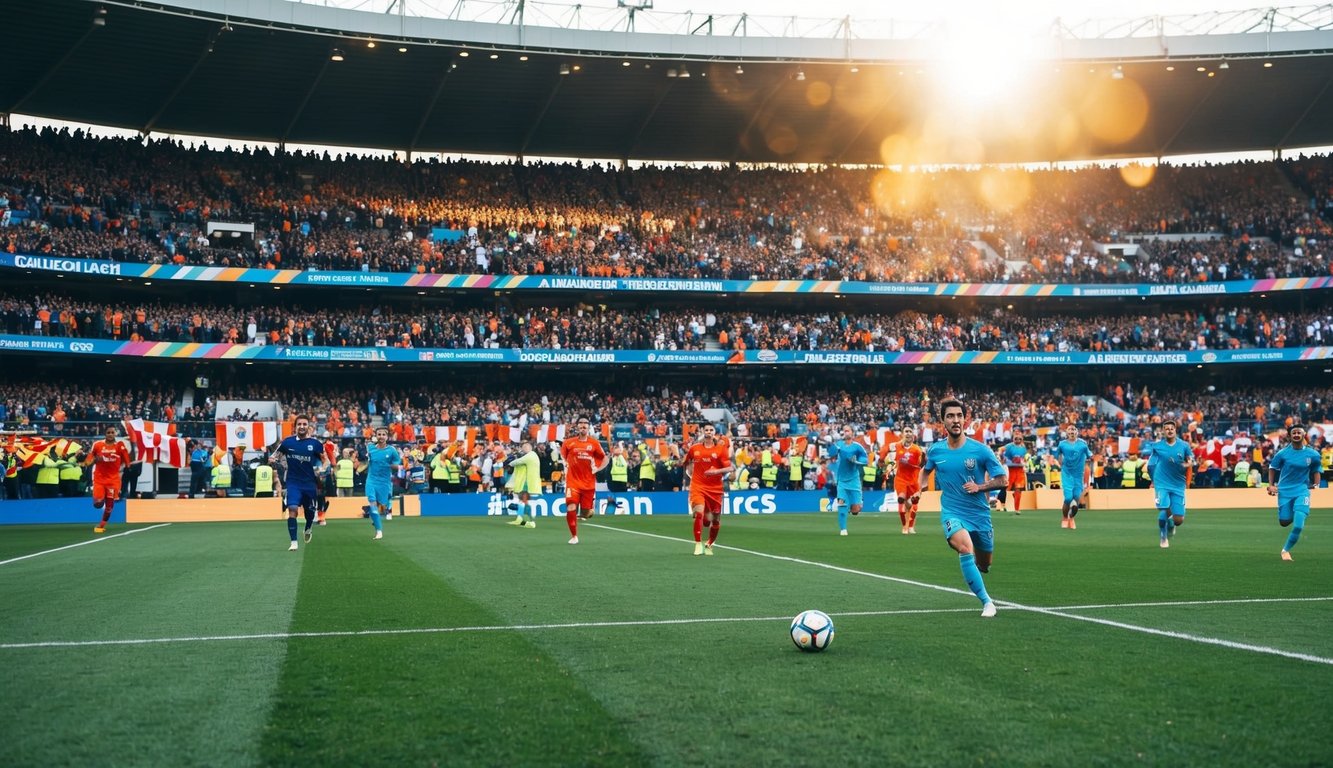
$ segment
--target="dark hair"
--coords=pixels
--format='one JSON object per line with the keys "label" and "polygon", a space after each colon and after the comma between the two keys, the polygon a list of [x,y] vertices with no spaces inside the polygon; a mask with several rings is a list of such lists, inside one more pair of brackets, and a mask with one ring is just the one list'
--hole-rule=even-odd
{"label": "dark hair", "polygon": [[293,419],[293,425],[295,422],[305,419],[308,423],[312,423],[310,417],[304,414],[297,414]]}
{"label": "dark hair", "polygon": [[943,400],[939,403],[939,413],[942,418],[947,410],[955,407],[961,410],[963,415],[967,416],[967,407],[960,399],[950,397]]}
{"label": "dark hair", "polygon": [[1172,419],[1166,419],[1161,422],[1160,426],[1164,428],[1165,426],[1170,425],[1174,427],[1179,431],[1179,424],[1176,420]]}

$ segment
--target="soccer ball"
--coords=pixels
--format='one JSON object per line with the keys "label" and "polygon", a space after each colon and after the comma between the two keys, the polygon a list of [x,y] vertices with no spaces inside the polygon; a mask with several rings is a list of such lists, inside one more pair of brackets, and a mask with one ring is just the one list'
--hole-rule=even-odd
{"label": "soccer ball", "polygon": [[834,637],[834,627],[831,618],[826,614],[817,610],[807,610],[796,616],[791,625],[790,632],[791,639],[798,649],[807,652],[817,652],[825,650],[832,642]]}

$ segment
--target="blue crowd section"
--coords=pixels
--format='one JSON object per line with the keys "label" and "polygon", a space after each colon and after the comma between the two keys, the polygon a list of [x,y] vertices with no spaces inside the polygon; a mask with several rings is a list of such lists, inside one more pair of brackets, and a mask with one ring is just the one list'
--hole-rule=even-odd
{"label": "blue crowd section", "polygon": [[[748,490],[724,493],[723,515],[763,515],[828,511],[829,496],[823,491],[787,491]],[[598,492],[595,513],[599,515],[688,515],[686,492],[632,492],[617,494]],[[497,494],[427,494],[420,497],[422,517],[482,516],[497,516],[509,514],[506,499]],[[563,517],[566,513],[564,496],[560,494],[542,494],[531,499],[531,513],[537,517]],[[896,511],[896,498],[886,491],[864,491],[863,512]]]}
{"label": "blue crowd section", "polygon": [[1300,347],[1228,350],[1091,352],[982,352],[912,351],[904,352],[748,350],[743,352],[715,351],[480,349],[356,348],[140,341],[136,342],[0,334],[0,351],[111,357],[204,360],[364,362],[383,364],[402,363],[452,364],[465,363],[611,365],[617,364],[714,366],[737,365],[830,365],[875,366],[904,365],[1125,366],[1200,365],[1250,363],[1293,363],[1333,359],[1333,347]]}
{"label": "blue crowd section", "polygon": [[0,268],[31,270],[60,274],[181,281],[312,286],[363,287],[394,289],[468,291],[554,291],[571,292],[606,291],[630,293],[659,292],[709,294],[792,294],[815,293],[894,296],[966,296],[1016,299],[1045,297],[1110,298],[1264,294],[1279,291],[1311,291],[1333,288],[1333,276],[1157,284],[911,283],[807,280],[754,280],[586,277],[570,276],[433,274],[374,272],[306,271],[129,263],[36,255],[0,253]]}
{"label": "blue crowd section", "polygon": [[[59,498],[0,501],[0,525],[39,524],[96,524],[102,520],[102,509],[93,507],[91,497]],[[122,500],[115,504],[110,522],[114,524],[124,524],[126,519],[126,502]]]}

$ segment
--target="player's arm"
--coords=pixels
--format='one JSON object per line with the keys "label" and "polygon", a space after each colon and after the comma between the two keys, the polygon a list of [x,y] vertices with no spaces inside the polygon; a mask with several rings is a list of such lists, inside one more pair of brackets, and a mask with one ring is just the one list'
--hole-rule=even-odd
{"label": "player's arm", "polygon": [[1277,496],[1277,483],[1279,471],[1282,463],[1279,457],[1275,456],[1270,463],[1267,471],[1268,477],[1268,482],[1266,491],[1269,496]]}
{"label": "player's arm", "polygon": [[992,457],[986,463],[985,469],[989,478],[983,483],[978,484],[970,480],[963,484],[963,489],[970,494],[986,492],[992,490],[999,490],[1007,488],[1008,482],[1007,469],[1001,464],[997,458]]}

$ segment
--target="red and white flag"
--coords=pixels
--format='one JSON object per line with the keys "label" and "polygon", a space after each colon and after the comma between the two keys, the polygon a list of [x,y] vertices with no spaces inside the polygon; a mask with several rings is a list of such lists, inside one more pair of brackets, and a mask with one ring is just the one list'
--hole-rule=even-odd
{"label": "red and white flag", "polygon": [[216,443],[226,449],[241,447],[261,451],[278,442],[280,438],[280,424],[275,421],[231,421],[216,423]]}
{"label": "red and white flag", "polygon": [[423,436],[427,443],[434,443],[442,440],[448,443],[470,440],[469,427],[463,426],[436,426],[432,427],[424,427]]}
{"label": "red and white flag", "polygon": [[565,439],[567,429],[566,425],[546,425],[537,425],[530,427],[531,438],[537,443],[548,443],[562,441]]}
{"label": "red and white flag", "polygon": [[127,433],[136,448],[136,461],[165,464],[182,469],[190,463],[185,439],[175,437],[175,425],[162,422],[133,419],[124,422]]}

